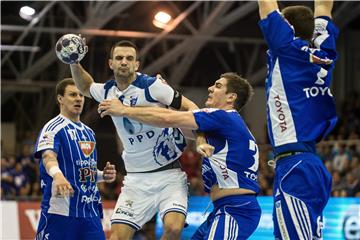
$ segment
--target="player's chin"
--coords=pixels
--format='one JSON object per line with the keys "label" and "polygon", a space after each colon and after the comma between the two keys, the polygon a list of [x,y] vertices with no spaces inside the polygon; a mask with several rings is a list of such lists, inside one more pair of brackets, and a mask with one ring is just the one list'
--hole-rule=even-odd
{"label": "player's chin", "polygon": [[75,114],[76,114],[80,115],[82,113],[83,107],[74,107],[73,112]]}
{"label": "player's chin", "polygon": [[208,98],[206,102],[205,101],[205,106],[208,107],[212,107],[212,103],[211,99]]}

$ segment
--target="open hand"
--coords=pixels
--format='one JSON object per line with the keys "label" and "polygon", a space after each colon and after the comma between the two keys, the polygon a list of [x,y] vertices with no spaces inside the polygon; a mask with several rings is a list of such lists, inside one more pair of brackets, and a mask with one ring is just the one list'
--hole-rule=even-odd
{"label": "open hand", "polygon": [[71,197],[74,195],[74,191],[71,185],[64,176],[60,171],[58,174],[57,172],[53,178],[53,188],[55,189],[55,193],[54,193],[56,197],[60,197],[63,198],[67,197]]}

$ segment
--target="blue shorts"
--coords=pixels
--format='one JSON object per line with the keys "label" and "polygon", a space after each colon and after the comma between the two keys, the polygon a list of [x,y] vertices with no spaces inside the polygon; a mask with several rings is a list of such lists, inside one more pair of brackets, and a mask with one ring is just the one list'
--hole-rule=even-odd
{"label": "blue shorts", "polygon": [[99,217],[87,218],[82,218],[70,217],[54,214],[50,214],[42,212],[41,211],[41,215],[36,235],[35,240],[77,240],[81,239],[92,240],[105,240],[105,234],[102,227],[101,220]]}
{"label": "blue shorts", "polygon": [[237,195],[235,196],[229,196],[213,201],[214,209],[210,214],[207,219],[197,230],[194,234],[191,239],[197,240],[210,239],[247,239],[254,232],[258,225],[261,214],[261,210],[255,195]]}
{"label": "blue shorts", "polygon": [[274,186],[273,192],[274,202],[273,214],[274,228],[274,233],[275,239],[318,239],[322,237],[322,227],[323,229],[322,213],[330,197],[332,180],[331,176],[318,156],[311,153],[304,153],[282,158],[276,162]]}

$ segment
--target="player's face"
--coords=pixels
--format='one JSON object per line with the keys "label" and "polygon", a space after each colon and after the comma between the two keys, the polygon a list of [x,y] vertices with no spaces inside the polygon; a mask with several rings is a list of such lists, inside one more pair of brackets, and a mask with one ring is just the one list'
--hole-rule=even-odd
{"label": "player's face", "polygon": [[208,88],[208,93],[209,91],[208,97],[206,103],[205,102],[206,107],[217,108],[221,109],[225,107],[227,104],[227,97],[228,97],[226,92],[227,90],[226,86],[227,84],[227,79],[223,78],[221,78],[216,81],[215,81],[214,85],[213,85]]}
{"label": "player's face", "polygon": [[79,118],[80,115],[83,109],[84,103],[84,97],[75,85],[68,85],[65,89],[64,96],[58,95],[58,100],[60,104],[61,113],[65,116],[71,118],[71,119],[75,118]]}
{"label": "player's face", "polygon": [[109,63],[110,69],[112,69],[114,73],[116,79],[127,79],[133,76],[138,69],[139,65],[139,63],[136,59],[136,51],[134,48],[130,47],[116,47],[113,52],[113,56],[112,59],[109,59]]}

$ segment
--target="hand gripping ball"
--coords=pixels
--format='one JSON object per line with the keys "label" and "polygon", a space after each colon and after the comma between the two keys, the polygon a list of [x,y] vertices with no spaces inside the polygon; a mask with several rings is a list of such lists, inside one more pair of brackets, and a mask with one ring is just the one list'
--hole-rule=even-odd
{"label": "hand gripping ball", "polygon": [[59,39],[56,44],[55,49],[57,57],[64,63],[67,64],[72,64],[80,62],[83,58],[87,52],[87,47],[85,42],[80,36],[73,34],[66,34]]}

